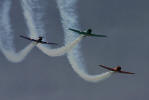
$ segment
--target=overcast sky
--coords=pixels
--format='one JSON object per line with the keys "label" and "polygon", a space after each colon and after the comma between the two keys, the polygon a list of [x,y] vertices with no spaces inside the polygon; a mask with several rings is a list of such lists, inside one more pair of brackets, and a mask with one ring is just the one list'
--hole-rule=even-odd
{"label": "overcast sky", "polygon": [[[97,66],[101,64],[113,67],[119,65],[125,70],[137,73],[134,75],[129,75],[115,74],[111,77],[103,82],[95,83],[90,83],[85,81],[78,76],[72,69],[66,57],[67,56],[55,57],[50,57],[42,53],[39,49],[35,48],[32,51],[26,58],[23,62],[19,63],[12,63],[7,60],[0,51],[0,99],[3,100],[70,100],[115,100],[147,100],[149,99],[148,95],[149,91],[148,87],[149,81],[148,77],[149,65],[149,47],[148,43],[149,31],[148,25],[149,27],[149,5],[148,7],[149,2],[146,0],[78,0],[77,6],[77,10],[79,18],[80,25],[82,30],[90,28],[92,29],[94,33],[100,34],[104,34],[109,37],[105,39],[99,38],[85,37],[81,43],[82,45],[83,58],[84,57],[87,69],[89,70],[90,74],[98,74],[107,71]],[[60,16],[55,0],[47,0],[41,5],[45,4],[45,14],[43,22],[45,23],[45,30],[47,34],[47,40],[51,42],[56,42],[60,44],[60,46],[64,44],[64,35],[61,22],[60,21]],[[11,16],[11,21],[13,32],[12,32],[15,36],[15,40],[14,42],[18,52],[19,51],[30,42],[19,38],[19,35],[27,33],[28,31],[23,15],[21,6],[19,0],[13,0],[10,16]],[[0,4],[1,6],[4,0],[0,0]]]}

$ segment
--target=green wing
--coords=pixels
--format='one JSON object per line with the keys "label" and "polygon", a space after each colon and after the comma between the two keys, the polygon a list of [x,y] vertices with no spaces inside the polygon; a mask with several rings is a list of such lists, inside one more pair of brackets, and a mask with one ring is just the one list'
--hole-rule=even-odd
{"label": "green wing", "polygon": [[78,32],[76,33],[82,34],[82,32],[81,31],[69,28],[69,30],[73,31],[74,32]]}
{"label": "green wing", "polygon": [[90,34],[90,36],[101,37],[108,37],[105,35],[100,35],[94,34]]}

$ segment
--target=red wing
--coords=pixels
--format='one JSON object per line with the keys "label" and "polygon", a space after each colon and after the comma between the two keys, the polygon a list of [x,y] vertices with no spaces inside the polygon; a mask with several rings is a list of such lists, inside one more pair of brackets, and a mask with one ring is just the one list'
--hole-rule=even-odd
{"label": "red wing", "polygon": [[101,67],[112,71],[116,71],[114,69],[103,65],[99,65]]}
{"label": "red wing", "polygon": [[37,40],[33,39],[30,38],[22,35],[20,35],[20,37],[28,40],[37,42]]}
{"label": "red wing", "polygon": [[119,73],[130,74],[135,74],[135,73],[123,71],[119,71]]}
{"label": "red wing", "polygon": [[48,44],[59,45],[56,43],[51,43],[42,41],[40,43],[44,44]]}

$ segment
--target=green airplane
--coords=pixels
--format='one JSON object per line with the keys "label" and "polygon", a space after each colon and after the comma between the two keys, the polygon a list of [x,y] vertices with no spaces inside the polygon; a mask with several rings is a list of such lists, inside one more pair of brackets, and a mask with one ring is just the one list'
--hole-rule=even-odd
{"label": "green airplane", "polygon": [[90,29],[89,29],[86,31],[81,31],[74,29],[70,28],[68,29],[79,34],[81,34],[85,36],[89,36],[98,37],[108,37],[105,35],[92,34],[92,30]]}

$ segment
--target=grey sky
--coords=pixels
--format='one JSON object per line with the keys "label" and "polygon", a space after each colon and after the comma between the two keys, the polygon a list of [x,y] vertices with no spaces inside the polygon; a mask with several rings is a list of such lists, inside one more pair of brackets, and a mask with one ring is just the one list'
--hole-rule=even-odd
{"label": "grey sky", "polygon": [[[138,74],[134,75],[127,75],[115,74],[110,78],[102,82],[98,83],[90,83],[85,81],[78,76],[72,69],[66,57],[67,56],[55,57],[49,57],[37,49],[33,49],[32,51],[23,62],[15,64],[10,62],[0,53],[0,99],[3,100],[48,100],[46,99],[55,100],[98,100],[140,100],[140,99],[144,100],[149,98],[148,95],[149,91],[147,87],[149,83],[148,79],[149,61],[149,47],[148,43],[149,31],[148,27],[149,25],[149,16],[148,12],[149,8],[148,4],[149,2],[145,0],[111,0],[79,0],[77,8],[79,17],[79,19],[82,30],[89,28],[92,28],[94,33],[100,34],[100,33],[108,35],[107,39],[94,38],[88,37],[83,39],[82,43],[82,50],[85,60],[86,66],[91,74],[95,74],[107,71],[97,66],[97,65],[102,64],[109,66],[123,65],[124,70],[132,71]],[[63,32],[59,14],[56,4],[55,0],[46,0],[46,8],[45,19],[43,20],[45,24],[45,29],[47,33],[47,37],[49,41],[57,42],[63,45]],[[22,9],[18,0],[14,0],[11,11],[11,20],[13,31],[15,35],[15,44],[18,52],[22,48],[30,42],[23,40],[18,37],[21,34],[27,33],[28,31],[24,18],[23,19]],[[2,4],[4,0],[0,0],[0,5]]]}

